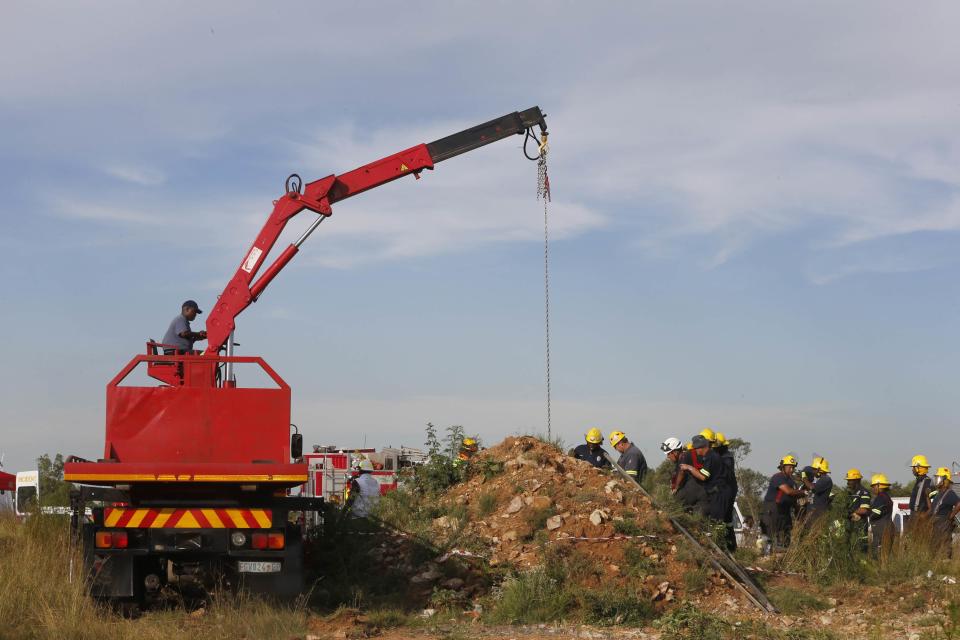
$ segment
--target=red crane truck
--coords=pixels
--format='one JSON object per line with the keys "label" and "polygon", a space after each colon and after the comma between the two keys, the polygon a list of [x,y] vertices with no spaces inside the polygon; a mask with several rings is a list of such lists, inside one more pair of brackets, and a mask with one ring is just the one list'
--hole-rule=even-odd
{"label": "red crane truck", "polygon": [[[104,456],[96,461],[74,458],[65,464],[64,479],[77,485],[73,493],[74,527],[81,540],[92,596],[135,608],[165,589],[221,581],[282,597],[299,595],[304,583],[303,531],[289,513],[320,510],[322,499],[288,496],[288,489],[307,482],[308,468],[302,457],[302,438],[291,432],[290,386],[260,357],[233,355],[235,318],[252,303],[298,251],[303,242],[331,213],[332,204],[413,173],[416,178],[439,162],[516,134],[525,135],[525,156],[527,141],[537,142],[534,126],[545,141],[547,134],[544,114],[537,107],[515,112],[427,144],[421,144],[340,175],[331,175],[304,185],[296,173],[287,178],[285,191],[213,308],[206,324],[208,346],[203,353],[177,354],[152,341],[107,384]],[[318,215],[314,222],[264,270],[265,260],[289,220],[306,209]],[[234,365],[257,366],[273,384],[266,388],[240,386],[234,374]],[[162,384],[147,386],[127,383],[138,367]],[[83,518],[86,505],[93,505],[92,518]]]}

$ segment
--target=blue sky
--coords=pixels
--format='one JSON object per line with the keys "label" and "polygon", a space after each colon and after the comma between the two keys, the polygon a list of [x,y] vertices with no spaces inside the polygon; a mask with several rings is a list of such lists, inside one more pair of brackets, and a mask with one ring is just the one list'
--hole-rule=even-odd
{"label": "blue sky", "polygon": [[[923,451],[938,465],[950,463],[956,411],[960,195],[960,44],[953,33],[960,11],[953,3],[696,3],[354,3],[344,6],[291,3],[270,8],[253,2],[49,4],[11,2],[0,19],[0,251],[6,365],[0,374],[0,445],[7,469],[26,469],[42,451],[97,456],[102,446],[104,385],[151,336],[157,338],[188,296],[209,310],[294,170],[309,179],[337,173],[517,109],[540,105],[548,114],[551,136],[554,429],[573,444],[589,426],[624,429],[655,462],[659,440],[712,426],[754,443],[750,466],[769,471],[784,452],[826,455],[838,470],[853,465],[906,480],[909,456]],[[544,430],[542,212],[535,198],[536,168],[521,157],[518,137],[444,163],[419,181],[403,180],[342,203],[266,293],[239,321],[240,352],[263,355],[294,387],[293,415],[310,443],[420,445],[423,423],[461,424],[490,444],[510,433]]]}

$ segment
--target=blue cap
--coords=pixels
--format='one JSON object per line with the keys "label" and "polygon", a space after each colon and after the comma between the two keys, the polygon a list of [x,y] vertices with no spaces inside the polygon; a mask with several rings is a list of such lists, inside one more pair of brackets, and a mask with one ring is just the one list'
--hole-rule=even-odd
{"label": "blue cap", "polygon": [[191,308],[196,309],[198,314],[204,313],[200,310],[197,302],[193,300],[187,300],[182,304],[182,308]]}

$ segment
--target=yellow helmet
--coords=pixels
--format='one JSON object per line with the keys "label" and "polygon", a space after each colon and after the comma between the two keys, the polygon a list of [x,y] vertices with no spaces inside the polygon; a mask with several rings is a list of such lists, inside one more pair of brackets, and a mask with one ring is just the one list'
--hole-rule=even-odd
{"label": "yellow helmet", "polygon": [[798,464],[797,460],[795,456],[791,454],[787,454],[781,458],[779,465],[780,466],[788,465],[797,466]]}
{"label": "yellow helmet", "polygon": [[594,427],[594,428],[589,429],[585,435],[585,439],[587,443],[594,444],[598,444],[602,443],[603,439],[603,434],[599,428]]}
{"label": "yellow helmet", "polygon": [[859,470],[855,468],[852,468],[847,471],[846,480],[850,481],[851,480],[862,480],[863,476]]}
{"label": "yellow helmet", "polygon": [[941,467],[937,469],[935,477],[942,477],[947,479],[951,479],[951,472],[949,468],[945,467]]}
{"label": "yellow helmet", "polygon": [[622,440],[626,437],[624,432],[620,431],[614,431],[610,433],[609,438],[611,446],[615,446]]}
{"label": "yellow helmet", "polygon": [[722,432],[716,432],[715,435],[716,440],[715,442],[716,446],[728,446],[729,442],[726,437]]}
{"label": "yellow helmet", "polygon": [[705,428],[699,433],[704,437],[712,443],[714,443],[717,438],[715,432],[709,428]]}
{"label": "yellow helmet", "polygon": [[911,463],[911,467],[920,467],[929,469],[930,465],[924,455],[915,455],[912,459]]}
{"label": "yellow helmet", "polygon": [[693,448],[692,442],[689,442],[684,445],[685,450],[692,450]]}
{"label": "yellow helmet", "polygon": [[476,439],[469,437],[465,437],[462,442],[463,449],[474,451],[478,448],[478,444]]}
{"label": "yellow helmet", "polygon": [[875,486],[880,485],[889,487],[890,483],[887,478],[884,474],[872,474],[870,482],[871,486]]}
{"label": "yellow helmet", "polygon": [[825,458],[821,457],[815,457],[812,465],[814,469],[816,469],[824,473],[829,473],[830,471],[828,462]]}

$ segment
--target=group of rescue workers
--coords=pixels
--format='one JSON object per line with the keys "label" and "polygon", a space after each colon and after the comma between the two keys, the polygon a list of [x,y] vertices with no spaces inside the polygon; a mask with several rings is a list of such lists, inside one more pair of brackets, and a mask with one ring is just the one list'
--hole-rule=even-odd
{"label": "group of rescue workers", "polygon": [[[733,453],[725,434],[706,428],[685,444],[677,437],[666,438],[659,447],[673,464],[670,480],[670,492],[685,509],[725,524],[727,548],[735,549],[734,510],[739,490]],[[828,460],[818,456],[797,475],[798,460],[789,453],[779,460],[778,471],[771,476],[763,501],[761,528],[775,550],[789,546],[795,520],[810,528],[830,511],[836,494]],[[870,480],[870,492],[863,485],[863,474],[853,467],[846,472],[846,534],[854,547],[877,557],[893,537],[893,501],[890,495],[891,483],[884,474],[874,474]],[[949,552],[960,509],[960,497],[954,487],[951,469],[939,466],[932,480],[928,474],[931,468],[925,456],[917,455],[910,461],[915,479],[909,503],[910,514],[905,519],[905,531],[920,530],[925,522],[934,543],[941,545]],[[610,443],[621,455],[616,464],[640,483],[649,468],[638,446],[629,441],[622,431],[613,431],[609,436]],[[585,435],[586,442],[571,451],[571,455],[602,469],[613,465],[602,446],[603,433],[593,427]]]}

